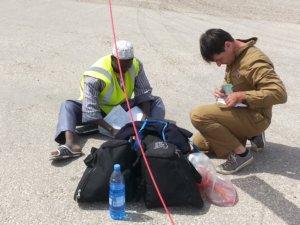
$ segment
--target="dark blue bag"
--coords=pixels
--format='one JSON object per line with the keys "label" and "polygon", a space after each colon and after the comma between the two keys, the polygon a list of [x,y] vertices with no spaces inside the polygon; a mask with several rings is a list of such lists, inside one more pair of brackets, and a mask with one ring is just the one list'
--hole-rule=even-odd
{"label": "dark blue bag", "polygon": [[[135,123],[136,127],[141,135],[152,135],[161,138],[166,142],[171,143],[175,145],[185,154],[191,152],[191,148],[189,139],[193,134],[189,131],[183,128],[179,127],[175,124],[170,123],[164,120],[146,120],[144,121],[136,121]],[[135,135],[132,123],[128,123],[123,127],[121,129],[118,133],[115,138],[118,139],[128,140]]]}

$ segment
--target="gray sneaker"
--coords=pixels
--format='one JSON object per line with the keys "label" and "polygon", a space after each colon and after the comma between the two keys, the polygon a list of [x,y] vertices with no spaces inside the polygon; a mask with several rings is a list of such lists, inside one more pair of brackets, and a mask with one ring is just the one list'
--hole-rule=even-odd
{"label": "gray sneaker", "polygon": [[234,153],[231,153],[228,158],[226,162],[216,167],[217,172],[223,174],[227,175],[232,174],[238,171],[244,167],[248,165],[253,161],[253,157],[251,151],[248,151],[248,153],[245,157],[241,157],[238,155]]}
{"label": "gray sneaker", "polygon": [[262,151],[264,148],[266,144],[265,133],[263,132],[259,135],[255,136],[250,139],[251,146],[251,150],[256,151]]}

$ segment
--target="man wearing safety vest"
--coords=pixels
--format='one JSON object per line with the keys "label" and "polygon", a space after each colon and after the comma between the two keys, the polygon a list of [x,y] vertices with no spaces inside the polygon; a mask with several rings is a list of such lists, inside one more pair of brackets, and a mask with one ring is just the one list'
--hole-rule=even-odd
{"label": "man wearing safety vest", "polygon": [[105,121],[103,119],[113,108],[125,102],[125,98],[118,63],[117,57],[119,57],[121,70],[124,78],[124,82],[126,89],[126,93],[132,105],[137,105],[142,109],[144,116],[159,119],[163,119],[165,115],[165,109],[163,101],[160,97],[151,95],[152,89],[146,76],[143,68],[143,64],[134,56],[134,52],[132,44],[126,40],[117,41],[117,48],[113,47],[113,53],[100,58],[97,62],[92,65],[90,69],[83,73],[80,89],[80,96],[79,100],[67,100],[62,103],[60,110],[56,132],[55,141],[60,144],[57,150],[51,153],[51,159],[58,159],[78,157],[81,155],[81,147],[75,143],[74,134],[77,125],[92,124],[96,126],[100,126],[109,132],[114,137],[118,131]]}

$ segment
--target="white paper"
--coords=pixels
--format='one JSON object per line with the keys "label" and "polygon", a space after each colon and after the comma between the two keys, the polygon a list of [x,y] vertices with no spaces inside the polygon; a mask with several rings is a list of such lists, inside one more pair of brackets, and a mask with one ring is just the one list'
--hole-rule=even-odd
{"label": "white paper", "polygon": [[[110,111],[110,113],[103,119],[108,123],[112,126],[112,127],[116,129],[120,129],[126,124],[131,122],[130,114],[128,110],[127,112],[122,108],[123,107],[119,105],[115,107]],[[131,107],[131,111],[133,116],[134,121],[141,121],[143,116],[143,114],[142,110],[138,107],[137,106],[132,108]]]}
{"label": "white paper", "polygon": [[[225,99],[223,98],[217,98],[217,103],[226,104]],[[249,107],[245,104],[241,103],[237,103],[237,105],[236,103],[234,107]]]}

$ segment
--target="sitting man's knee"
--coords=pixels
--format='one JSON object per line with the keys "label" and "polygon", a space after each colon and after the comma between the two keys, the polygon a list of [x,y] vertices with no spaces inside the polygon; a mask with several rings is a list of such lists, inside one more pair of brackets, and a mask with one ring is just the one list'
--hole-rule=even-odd
{"label": "sitting man's knee", "polygon": [[66,109],[67,110],[73,110],[75,106],[75,105],[74,101],[70,100],[66,100],[62,102],[61,107],[62,108]]}

